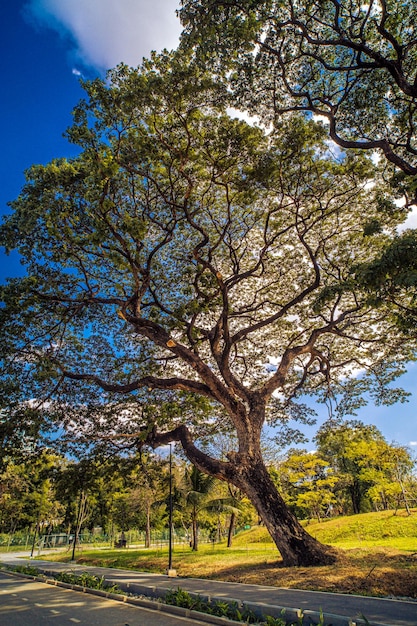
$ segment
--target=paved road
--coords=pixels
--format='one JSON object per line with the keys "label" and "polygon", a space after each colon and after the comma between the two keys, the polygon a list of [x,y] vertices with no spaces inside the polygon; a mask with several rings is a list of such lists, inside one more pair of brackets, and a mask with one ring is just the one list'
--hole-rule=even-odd
{"label": "paved road", "polygon": [[52,586],[39,582],[22,579],[0,572],[0,626],[73,626],[78,623],[82,626],[153,626],[197,626],[200,622],[161,613],[84,593]]}
{"label": "paved road", "polygon": [[[365,616],[372,623],[394,626],[417,626],[417,602],[308,591],[271,587],[260,585],[252,585],[191,578],[172,578],[162,575],[107,568],[88,567],[81,565],[57,563],[36,560],[29,563],[47,571],[88,571],[99,576],[105,575],[106,580],[117,583],[121,588],[145,594],[147,588],[151,594],[153,589],[175,589],[179,587],[190,592],[217,597],[226,597],[248,602],[254,602],[317,611],[354,618]],[[12,563],[28,563],[27,554],[19,556],[26,556],[26,560],[22,561],[16,553],[1,553],[0,561]]]}

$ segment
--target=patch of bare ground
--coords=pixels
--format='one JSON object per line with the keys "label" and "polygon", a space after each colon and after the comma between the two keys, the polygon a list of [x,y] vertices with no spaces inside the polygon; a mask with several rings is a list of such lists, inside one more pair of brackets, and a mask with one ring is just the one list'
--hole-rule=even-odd
{"label": "patch of bare ground", "polygon": [[373,596],[405,597],[417,599],[417,554],[411,555],[406,555],[389,551],[372,551],[372,553],[358,549],[346,551],[339,551],[337,561],[334,565],[307,568],[303,567],[283,567],[279,561],[257,565],[251,563],[246,566],[233,567],[219,571],[208,577],[229,581],[254,584],[260,584],[279,587],[303,589]]}

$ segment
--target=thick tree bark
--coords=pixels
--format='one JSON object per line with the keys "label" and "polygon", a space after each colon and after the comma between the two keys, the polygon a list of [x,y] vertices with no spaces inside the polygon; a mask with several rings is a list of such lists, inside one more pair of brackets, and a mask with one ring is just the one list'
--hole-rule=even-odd
{"label": "thick tree bark", "polygon": [[305,566],[329,564],[335,561],[335,555],[331,548],[322,544],[308,534],[288,508],[276,488],[263,462],[260,458],[257,462],[253,461],[245,467],[236,475],[235,484],[244,491],[256,508],[276,545],[286,566]]}
{"label": "thick tree bark", "polygon": [[354,514],[358,514],[361,512],[362,496],[362,492],[360,484],[358,480],[355,479],[349,489],[351,500],[353,512]]}

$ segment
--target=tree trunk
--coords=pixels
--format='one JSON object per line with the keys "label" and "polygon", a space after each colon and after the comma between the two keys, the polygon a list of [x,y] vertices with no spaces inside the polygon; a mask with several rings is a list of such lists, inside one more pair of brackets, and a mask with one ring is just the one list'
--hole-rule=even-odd
{"label": "tree trunk", "polygon": [[151,535],[150,514],[150,504],[148,501],[146,504],[146,517],[145,538],[145,548],[150,548],[151,542]]}
{"label": "tree trunk", "polygon": [[198,551],[198,527],[197,520],[196,516],[193,516],[192,523],[192,550],[194,551]]}
{"label": "tree trunk", "polygon": [[231,514],[228,531],[228,537],[227,546],[228,548],[232,547],[232,543],[235,526],[236,520],[236,515],[233,511]]}
{"label": "tree trunk", "polygon": [[354,479],[352,484],[349,489],[352,505],[353,513],[358,515],[361,511],[361,507],[362,497],[361,488],[360,484],[358,480]]}
{"label": "tree trunk", "polygon": [[233,482],[244,491],[256,508],[276,545],[286,566],[305,566],[329,564],[335,562],[335,554],[331,548],[323,545],[306,532],[293,514],[289,510],[276,488],[263,462],[260,458],[256,461],[252,461],[242,466],[235,476]]}
{"label": "tree trunk", "polygon": [[404,503],[408,516],[412,515],[411,514],[411,511],[409,505],[408,500],[404,486],[401,478],[399,474],[397,479],[400,485],[402,496]]}

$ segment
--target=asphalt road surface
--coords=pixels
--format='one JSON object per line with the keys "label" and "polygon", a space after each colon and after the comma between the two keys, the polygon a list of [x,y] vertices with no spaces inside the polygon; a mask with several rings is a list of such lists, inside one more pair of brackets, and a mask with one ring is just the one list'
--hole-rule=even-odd
{"label": "asphalt road surface", "polygon": [[203,623],[196,621],[138,607],[76,591],[51,586],[40,582],[22,579],[0,572],[0,626],[73,626],[77,624],[88,626],[195,626]]}

